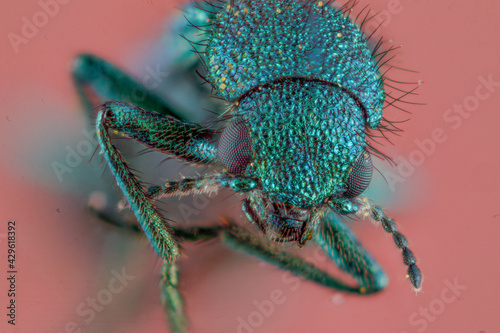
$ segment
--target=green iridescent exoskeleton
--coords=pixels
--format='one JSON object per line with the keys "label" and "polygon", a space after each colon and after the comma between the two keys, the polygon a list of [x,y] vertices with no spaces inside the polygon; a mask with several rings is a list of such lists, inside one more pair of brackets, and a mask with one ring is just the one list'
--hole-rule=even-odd
{"label": "green iridescent exoskeleton", "polygon": [[214,18],[206,52],[207,78],[217,91],[218,96],[230,101],[236,100],[253,88],[266,84],[283,77],[317,79],[337,84],[355,99],[365,111],[367,125],[375,129],[380,123],[385,96],[378,67],[359,27],[340,11],[326,5],[321,1],[308,1],[268,0],[266,1],[236,1],[231,5],[224,5]]}
{"label": "green iridescent exoskeleton", "polygon": [[[401,249],[411,283],[416,289],[420,288],[421,274],[405,237],[399,233],[393,220],[369,200],[360,196],[370,183],[373,169],[367,129],[384,131],[382,110],[387,96],[379,64],[388,52],[376,53],[369,48],[361,28],[349,18],[352,2],[338,9],[321,1],[292,1],[286,0],[234,1],[189,5],[186,9],[189,24],[204,34],[188,33],[197,55],[201,55],[200,67],[215,96],[227,102],[223,128],[207,128],[185,120],[182,112],[155,95],[113,65],[96,56],[82,55],[77,58],[74,74],[78,89],[87,107],[92,106],[86,89],[90,88],[100,99],[108,101],[98,107],[96,131],[103,154],[139,223],[158,255],[164,259],[162,271],[162,299],[172,331],[183,332],[188,328],[180,293],[176,261],[180,254],[179,240],[205,240],[215,238],[234,248],[251,254],[311,281],[343,291],[364,294],[374,293],[386,287],[389,280],[381,268],[338,217],[342,215],[369,215],[392,235],[397,246]],[[222,188],[229,188],[243,197],[242,209],[246,217],[264,236],[257,235],[232,222],[209,227],[171,227],[157,209],[154,201],[163,197],[215,192]],[[110,130],[135,140],[147,147],[191,164],[207,166],[215,171],[198,177],[146,188],[132,171],[121,152],[114,146]],[[293,242],[302,248],[309,240],[317,245],[342,269],[351,274],[357,282],[355,286],[341,281],[304,260],[277,247],[273,243]],[[196,65],[184,51],[179,51],[179,66],[192,67]],[[139,88],[144,98],[136,102],[132,96]],[[100,211],[94,212],[103,219],[119,225]]]}

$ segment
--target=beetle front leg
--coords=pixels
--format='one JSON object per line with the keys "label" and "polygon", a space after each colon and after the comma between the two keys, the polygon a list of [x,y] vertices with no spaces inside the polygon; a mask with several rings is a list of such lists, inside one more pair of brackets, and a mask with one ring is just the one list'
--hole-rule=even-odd
{"label": "beetle front leg", "polygon": [[112,143],[108,130],[112,129],[136,140],[151,149],[170,154],[187,162],[198,164],[209,164],[214,162],[216,158],[216,150],[213,140],[214,132],[203,128],[198,125],[181,121],[168,116],[146,111],[131,105],[120,102],[110,102],[100,106],[96,126],[96,132],[100,146],[111,170],[137,218],[141,226],[158,255],[169,262],[173,262],[178,256],[180,251],[173,232],[167,225],[154,204],[145,192],[144,187],[132,172],[121,154]]}
{"label": "beetle front leg", "polygon": [[305,279],[336,290],[354,293],[361,293],[360,288],[351,286],[345,283],[339,279],[320,269],[303,258],[290,253],[281,249],[268,241],[260,239],[251,233],[232,224],[228,224],[222,231],[220,235],[222,241],[230,247],[252,255],[275,266]]}
{"label": "beetle front leg", "polygon": [[173,333],[180,333],[185,332],[188,324],[188,321],[184,311],[184,303],[181,295],[179,291],[179,284],[178,269],[176,263],[164,261],[162,266],[160,287],[161,291],[161,300],[164,307],[168,322],[171,328]]}
{"label": "beetle front leg", "polygon": [[357,281],[359,285],[359,292],[363,294],[373,293],[384,289],[388,283],[388,279],[381,267],[370,254],[366,251],[349,229],[349,228],[342,223],[339,218],[329,211],[322,219],[318,227],[318,231],[316,235],[316,241],[323,250],[340,268],[353,276]]}

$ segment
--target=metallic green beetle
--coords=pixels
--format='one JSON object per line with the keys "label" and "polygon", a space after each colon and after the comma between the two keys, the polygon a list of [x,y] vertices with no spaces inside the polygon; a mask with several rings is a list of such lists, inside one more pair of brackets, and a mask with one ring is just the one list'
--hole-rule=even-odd
{"label": "metallic green beetle", "polygon": [[[207,39],[192,41],[200,58],[204,78],[211,86],[215,96],[228,102],[223,118],[225,124],[222,131],[188,122],[173,108],[146,90],[146,98],[133,106],[124,97],[140,85],[112,65],[95,56],[85,55],[78,57],[74,75],[84,98],[83,87],[91,87],[103,100],[110,100],[99,107],[96,129],[101,149],[118,183],[155,251],[164,259],[162,287],[162,298],[173,332],[183,332],[187,324],[178,288],[176,261],[180,254],[178,239],[193,240],[219,237],[223,242],[317,283],[344,291],[366,294],[386,288],[388,280],[382,269],[357,241],[337,215],[369,214],[389,232],[402,253],[413,288],[420,288],[421,274],[404,236],[397,231],[395,223],[367,199],[359,196],[369,184],[372,174],[371,149],[367,142],[367,129],[384,131],[382,111],[386,97],[379,63],[388,51],[370,50],[367,45],[368,38],[348,16],[353,1],[339,9],[321,1],[263,0],[259,1],[236,0],[205,3],[189,23],[205,33]],[[341,268],[351,274],[358,282],[358,286],[351,286],[233,223],[227,223],[212,227],[172,228],[160,214],[153,200],[163,197],[216,191],[226,186],[243,196],[243,211],[250,222],[271,240],[277,242],[294,242],[301,248],[311,239]],[[131,138],[150,148],[192,164],[211,166],[216,172],[199,178],[183,180],[145,189],[112,142],[109,129]]]}

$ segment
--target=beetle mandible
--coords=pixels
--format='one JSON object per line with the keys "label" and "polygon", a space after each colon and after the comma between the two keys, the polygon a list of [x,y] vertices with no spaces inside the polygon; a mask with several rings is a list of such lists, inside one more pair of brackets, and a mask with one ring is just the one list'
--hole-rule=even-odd
{"label": "beetle mandible", "polygon": [[[405,237],[397,231],[396,224],[379,207],[360,195],[369,185],[373,170],[371,156],[374,152],[367,139],[370,130],[386,131],[388,126],[382,112],[387,98],[380,69],[382,60],[389,52],[380,50],[380,42],[372,51],[367,44],[369,37],[364,35],[361,26],[370,16],[366,14],[360,27],[349,18],[354,0],[337,9],[328,2],[304,0],[211,1],[200,6],[195,28],[206,33],[207,40],[191,41],[203,67],[203,77],[211,86],[215,96],[228,102],[222,119],[226,121],[222,132],[185,121],[182,114],[151,93],[141,103],[131,104],[124,97],[140,84],[103,59],[90,55],[82,55],[77,58],[74,76],[80,90],[90,86],[103,100],[113,100],[99,106],[96,127],[100,147],[116,180],[155,251],[164,261],[162,272],[162,298],[173,332],[185,331],[187,324],[178,287],[176,260],[180,254],[179,239],[195,240],[219,237],[225,244],[253,255],[309,280],[344,291],[365,294],[376,292],[386,287],[388,280],[382,269],[337,216],[368,214],[382,225],[402,251],[404,262],[408,267],[408,276],[414,288],[421,288],[421,274]],[[224,186],[242,195],[242,209],[247,219],[271,242],[229,222],[212,227],[171,227],[158,211],[155,200],[163,197],[215,192]],[[110,130],[133,139],[147,147],[191,164],[214,167],[215,173],[146,188],[131,170],[123,156],[113,144]],[[315,242],[339,267],[352,275],[359,284],[355,286],[349,285],[284,250],[271,246],[272,241],[281,243],[292,242],[302,247],[309,241]]]}

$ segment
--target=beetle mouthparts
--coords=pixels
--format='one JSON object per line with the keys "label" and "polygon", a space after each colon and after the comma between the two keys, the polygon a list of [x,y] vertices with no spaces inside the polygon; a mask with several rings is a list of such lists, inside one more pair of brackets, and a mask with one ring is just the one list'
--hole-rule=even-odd
{"label": "beetle mouthparts", "polygon": [[298,208],[291,206],[280,204],[273,204],[269,213],[268,230],[272,239],[279,242],[287,242],[300,240],[305,225],[309,219],[310,215],[308,210]]}

